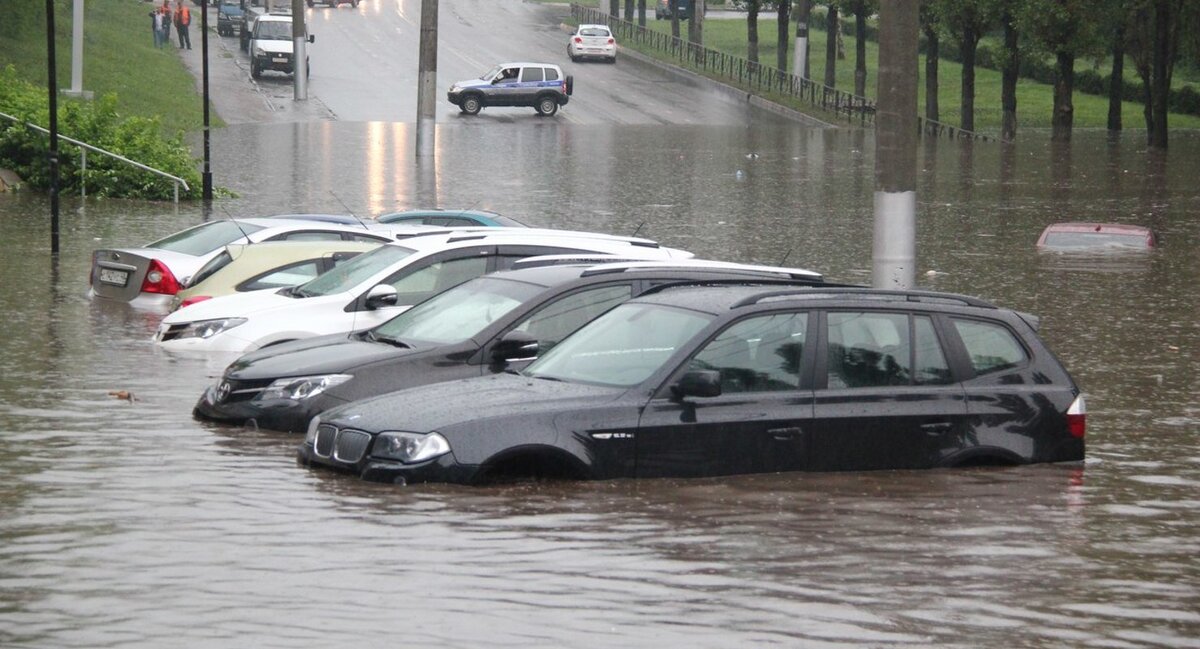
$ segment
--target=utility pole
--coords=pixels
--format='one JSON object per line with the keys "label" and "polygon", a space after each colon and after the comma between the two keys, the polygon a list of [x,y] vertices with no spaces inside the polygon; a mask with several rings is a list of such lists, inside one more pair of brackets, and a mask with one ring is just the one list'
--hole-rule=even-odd
{"label": "utility pole", "polygon": [[877,288],[910,289],[914,285],[915,267],[916,201],[917,80],[919,19],[919,0],[888,0],[880,3],[878,97],[876,119],[876,145],[872,285]]}
{"label": "utility pole", "polygon": [[205,0],[201,7],[202,83],[203,121],[203,160],[202,183],[202,199],[206,208],[211,206],[213,195],[212,175],[210,165],[211,158],[210,137],[210,111],[209,78],[208,23],[207,18],[209,2]]}
{"label": "utility pole", "polygon": [[[307,100],[307,74],[308,70],[306,48],[307,41],[304,10],[305,6],[305,0],[292,0],[293,61],[294,99],[298,101]],[[268,2],[268,12],[270,7]]]}
{"label": "utility pole", "polygon": [[418,82],[416,148],[416,156],[421,157],[433,157],[434,151],[436,124],[436,90],[437,68],[438,18],[438,0],[421,0],[421,19]]}
{"label": "utility pole", "polygon": [[58,148],[57,107],[57,85],[55,39],[54,0],[46,0],[48,75],[49,126],[49,141],[48,158],[50,181],[51,219],[51,253],[56,256],[59,252],[59,236],[60,232],[59,219],[59,171]]}

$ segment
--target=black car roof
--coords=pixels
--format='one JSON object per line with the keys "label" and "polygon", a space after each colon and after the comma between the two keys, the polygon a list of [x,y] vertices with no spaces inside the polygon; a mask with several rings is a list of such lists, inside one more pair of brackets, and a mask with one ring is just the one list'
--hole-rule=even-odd
{"label": "black car roof", "polygon": [[[576,280],[592,280],[584,283],[595,283],[622,278],[645,278],[659,280],[677,280],[691,284],[710,282],[731,282],[789,286],[808,281],[817,282],[821,280],[803,280],[791,278],[781,274],[715,267],[688,267],[684,261],[682,266],[668,267],[652,265],[642,268],[609,264],[564,264],[530,267],[496,272],[485,276],[500,279],[508,279],[550,287]],[[771,287],[757,286],[759,292]]]}
{"label": "black car roof", "polygon": [[681,307],[717,315],[732,310],[744,308],[764,303],[831,302],[869,302],[876,305],[882,302],[935,304],[996,310],[1000,307],[980,299],[959,294],[912,290],[907,291],[848,286],[816,284],[786,288],[745,285],[667,287],[660,291],[637,298],[636,302],[648,302]]}

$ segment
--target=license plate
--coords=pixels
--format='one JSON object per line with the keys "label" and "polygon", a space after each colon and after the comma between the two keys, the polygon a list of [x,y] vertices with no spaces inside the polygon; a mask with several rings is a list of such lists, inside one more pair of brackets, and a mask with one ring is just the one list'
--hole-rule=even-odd
{"label": "license plate", "polygon": [[99,268],[99,280],[103,283],[121,286],[126,286],[128,279],[129,273],[125,271],[107,268]]}
{"label": "license plate", "polygon": [[279,63],[286,63],[287,59],[283,57],[274,57],[273,59],[272,57],[272,62]]}

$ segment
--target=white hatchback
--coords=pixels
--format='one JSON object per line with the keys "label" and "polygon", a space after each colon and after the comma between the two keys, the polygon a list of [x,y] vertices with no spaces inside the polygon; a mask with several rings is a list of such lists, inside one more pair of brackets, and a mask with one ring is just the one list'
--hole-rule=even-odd
{"label": "white hatchback", "polygon": [[377,325],[425,299],[477,276],[511,267],[517,260],[533,256],[575,254],[609,255],[626,259],[691,259],[692,253],[661,246],[650,240],[579,232],[511,228],[495,228],[416,236],[369,251],[300,286],[227,295],[187,306],[164,318],[154,340],[164,351],[242,353],[277,343],[328,334],[361,330]]}
{"label": "white hatchback", "polygon": [[568,43],[567,52],[572,61],[576,62],[585,58],[597,58],[605,60],[611,63],[615,63],[617,58],[617,48],[613,34],[607,26],[595,24],[583,24],[570,34]]}

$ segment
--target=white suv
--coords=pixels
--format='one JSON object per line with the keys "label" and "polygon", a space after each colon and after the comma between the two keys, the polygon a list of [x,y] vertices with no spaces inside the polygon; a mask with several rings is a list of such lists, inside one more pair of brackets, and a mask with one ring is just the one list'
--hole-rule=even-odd
{"label": "white suv", "polygon": [[661,246],[650,240],[588,233],[520,228],[489,228],[484,231],[445,232],[413,237],[366,252],[300,286],[227,295],[184,307],[163,319],[154,341],[168,351],[225,352],[241,353],[282,342],[327,334],[357,331],[378,325],[428,297],[483,274],[511,267],[519,259],[542,255],[575,254],[611,255],[627,259],[691,259],[692,253]]}
{"label": "white suv", "polygon": [[[258,17],[255,21],[249,44],[251,75],[254,79],[260,78],[263,71],[272,70],[290,74],[295,73],[293,26],[291,15],[273,14],[266,14]],[[305,66],[305,76],[309,74],[309,63],[306,55]],[[314,35],[307,35],[306,40],[310,43],[315,42]]]}

